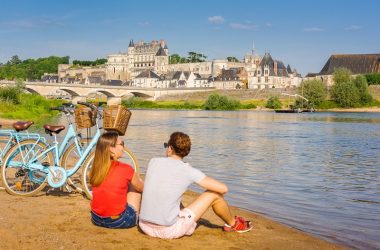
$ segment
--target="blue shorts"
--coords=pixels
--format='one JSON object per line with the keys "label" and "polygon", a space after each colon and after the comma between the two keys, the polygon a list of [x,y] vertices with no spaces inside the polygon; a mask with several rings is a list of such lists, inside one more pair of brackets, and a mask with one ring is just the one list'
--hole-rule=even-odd
{"label": "blue shorts", "polygon": [[102,227],[110,228],[114,229],[115,228],[130,228],[136,225],[137,225],[138,216],[137,215],[136,211],[132,206],[128,204],[126,208],[121,214],[117,216],[107,217],[103,217],[98,215],[92,211],[91,212],[91,218],[94,225]]}

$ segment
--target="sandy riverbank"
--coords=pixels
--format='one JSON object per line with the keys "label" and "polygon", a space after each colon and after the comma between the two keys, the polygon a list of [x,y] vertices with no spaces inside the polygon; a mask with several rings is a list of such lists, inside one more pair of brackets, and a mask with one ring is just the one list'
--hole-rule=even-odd
{"label": "sandy riverbank", "polygon": [[[246,217],[254,222],[254,228],[251,232],[243,234],[231,233],[224,233],[220,227],[223,223],[209,210],[192,237],[185,237],[175,240],[162,240],[149,237],[138,231],[137,227],[126,230],[113,230],[96,227],[90,222],[89,209],[89,201],[78,194],[71,194],[60,192],[41,193],[38,197],[18,197],[7,194],[4,190],[0,190],[0,249],[163,249],[290,249],[344,249],[338,246],[268,219],[260,215],[234,208],[232,212]],[[188,193],[183,201],[185,205],[195,197],[195,193]]]}

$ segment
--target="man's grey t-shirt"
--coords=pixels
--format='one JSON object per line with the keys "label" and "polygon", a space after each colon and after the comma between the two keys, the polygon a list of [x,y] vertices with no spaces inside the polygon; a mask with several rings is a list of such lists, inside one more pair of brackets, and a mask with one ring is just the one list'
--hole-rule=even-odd
{"label": "man's grey t-shirt", "polygon": [[175,223],[180,210],[180,203],[182,195],[192,183],[201,181],[206,176],[201,171],[192,167],[188,163],[168,157],[163,158],[154,158],[150,160],[146,174],[144,183],[144,187],[141,206],[140,219],[159,225],[168,226],[172,225]]}

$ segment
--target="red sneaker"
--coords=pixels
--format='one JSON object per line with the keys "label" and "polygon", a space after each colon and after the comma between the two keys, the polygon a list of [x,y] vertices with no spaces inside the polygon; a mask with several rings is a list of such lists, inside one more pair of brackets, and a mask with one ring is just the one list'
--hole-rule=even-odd
{"label": "red sneaker", "polygon": [[251,222],[246,220],[242,217],[238,216],[235,216],[235,225],[231,226],[230,226],[226,224],[223,229],[224,231],[229,232],[233,232],[244,233],[250,231],[253,227],[252,223]]}

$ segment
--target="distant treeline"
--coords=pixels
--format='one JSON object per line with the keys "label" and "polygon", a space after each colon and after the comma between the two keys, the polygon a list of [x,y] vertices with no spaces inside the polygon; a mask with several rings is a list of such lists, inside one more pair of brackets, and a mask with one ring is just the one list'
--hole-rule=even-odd
{"label": "distant treeline", "polygon": [[107,61],[107,59],[100,58],[102,59],[96,59],[95,61],[91,61],[85,60],[86,61],[77,60],[73,60],[73,65],[84,66],[93,66],[105,64]]}
{"label": "distant treeline", "polygon": [[[42,58],[21,60],[17,55],[13,55],[7,63],[3,64],[0,63],[0,80],[6,79],[7,80],[13,80],[17,79],[24,80],[40,80],[44,73],[58,73],[58,64],[69,64],[69,56],[61,57],[53,56]],[[77,66],[94,66],[104,64],[107,62],[107,59],[97,59],[94,61],[86,61],[74,60],[73,64]]]}
{"label": "distant treeline", "polygon": [[8,62],[4,64],[0,64],[0,80],[4,79],[9,80],[21,79],[24,80],[40,80],[42,75],[45,73],[58,73],[58,64],[69,64],[69,56],[62,57],[52,56],[44,58],[32,59],[27,59],[22,61],[17,55],[11,57],[11,58]]}

